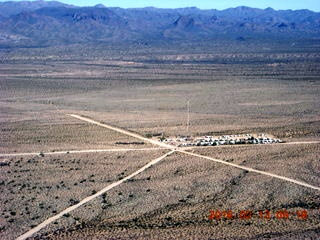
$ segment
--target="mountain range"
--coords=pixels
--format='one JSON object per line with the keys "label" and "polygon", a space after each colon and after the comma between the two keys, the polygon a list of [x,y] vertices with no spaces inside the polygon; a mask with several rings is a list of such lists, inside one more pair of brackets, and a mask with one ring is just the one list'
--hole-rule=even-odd
{"label": "mountain range", "polygon": [[249,8],[244,6],[222,10],[201,10],[196,7],[175,9],[141,8],[134,9],[108,8],[101,4],[93,7],[79,7],[54,1],[49,2],[43,1],[23,2],[0,2],[0,45],[4,46],[19,45],[42,46],[77,43],[100,42],[124,42],[134,42],[145,44],[156,42],[185,41],[189,42],[202,40],[209,41],[216,39],[232,39],[238,41],[245,41],[249,39],[296,39],[313,38],[320,39],[320,13],[307,10],[283,10],[277,11],[271,8],[263,9]]}

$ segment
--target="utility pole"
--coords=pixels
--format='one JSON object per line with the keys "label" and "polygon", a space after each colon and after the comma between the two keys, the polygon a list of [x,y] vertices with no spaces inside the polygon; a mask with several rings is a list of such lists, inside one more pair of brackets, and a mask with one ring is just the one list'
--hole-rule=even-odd
{"label": "utility pole", "polygon": [[190,119],[190,102],[188,99],[187,104],[187,133],[189,133]]}

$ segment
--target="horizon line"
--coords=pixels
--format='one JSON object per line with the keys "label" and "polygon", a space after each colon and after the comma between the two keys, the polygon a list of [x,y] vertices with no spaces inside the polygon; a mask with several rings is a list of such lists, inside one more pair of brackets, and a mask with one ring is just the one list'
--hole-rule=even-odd
{"label": "horizon line", "polygon": [[266,10],[268,9],[276,11],[298,11],[305,10],[317,13],[320,13],[320,9],[316,10],[308,8],[278,8],[269,6],[267,7],[256,7],[252,6],[244,5],[231,6],[226,8],[205,8],[189,5],[191,6],[171,7],[162,7],[154,5],[150,5],[133,7],[126,7],[115,5],[106,6],[105,4],[101,3],[94,4],[90,5],[82,4],[79,5],[66,3],[62,1],[52,0],[21,0],[23,1],[17,0],[10,0],[6,1],[0,0],[0,3],[13,2],[21,3],[22,2],[58,2],[67,5],[80,8],[85,7],[96,7],[100,5],[102,7],[107,8],[111,8],[132,9],[143,9],[147,8],[162,9],[168,9],[172,10],[179,9],[186,9],[190,8],[191,9],[193,8],[205,11],[215,10],[222,11],[230,9],[234,9],[244,7],[253,9]]}

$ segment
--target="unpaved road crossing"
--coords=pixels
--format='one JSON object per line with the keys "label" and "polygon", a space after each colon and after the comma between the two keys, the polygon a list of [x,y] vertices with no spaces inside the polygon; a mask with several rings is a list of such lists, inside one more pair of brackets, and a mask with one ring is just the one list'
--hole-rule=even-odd
{"label": "unpaved road crossing", "polygon": [[[217,159],[185,151],[185,148],[181,150],[179,150],[171,145],[165,144],[161,142],[143,137],[137,134],[124,130],[104,124],[98,122],[88,118],[73,114],[69,115],[71,116],[81,120],[101,126],[109,129],[117,131],[117,132],[125,134],[129,136],[135,137],[144,141],[150,142],[150,143],[164,147],[177,150],[178,152],[194,156],[199,158],[203,158],[208,160],[213,161],[241,169],[246,171],[258,173],[264,175],[282,180],[289,182],[309,188],[313,189],[318,190],[320,191],[320,187],[315,186],[293,179],[282,176],[275,174],[259,170],[243,166],[227,162],[220,159]],[[292,144],[299,144],[299,142],[295,142]],[[310,143],[318,143],[316,142],[307,142]]]}
{"label": "unpaved road crossing", "polygon": [[[33,228],[24,234],[17,238],[17,240],[23,240],[28,238],[53,222],[61,218],[65,214],[69,213],[74,210],[80,207],[84,204],[98,197],[104,193],[115,187],[139,174],[147,169],[151,166],[159,162],[164,159],[168,156],[175,152],[178,152],[196,157],[205,159],[237,168],[248,171],[249,172],[253,172],[278,179],[296,184],[301,186],[320,191],[320,187],[314,186],[306,183],[282,176],[267,172],[258,170],[251,168],[227,162],[222,160],[209,157],[186,151],[185,148],[178,149],[174,146],[169,145],[155,140],[146,138],[134,133],[115,127],[102,123],[93,120],[88,118],[73,114],[70,114],[71,117],[103,127],[138,139],[151,143],[160,147],[165,148],[171,151],[158,158],[151,161],[147,164],[130,175],[122,179],[107,186],[103,189],[96,193],[84,199],[78,203],[66,209],[58,214],[51,217],[37,226]],[[144,149],[145,151],[150,149]],[[153,149],[158,149],[156,148],[150,148]]]}

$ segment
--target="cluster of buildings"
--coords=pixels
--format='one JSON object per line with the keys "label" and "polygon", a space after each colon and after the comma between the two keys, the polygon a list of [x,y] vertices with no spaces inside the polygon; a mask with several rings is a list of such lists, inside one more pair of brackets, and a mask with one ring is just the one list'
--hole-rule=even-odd
{"label": "cluster of buildings", "polygon": [[282,143],[282,140],[273,137],[263,133],[259,134],[242,134],[234,135],[212,136],[204,136],[196,138],[193,138],[189,136],[181,136],[174,138],[162,138],[161,141],[173,145],[180,147],[197,146],[213,146],[224,145],[247,144],[263,144]]}

